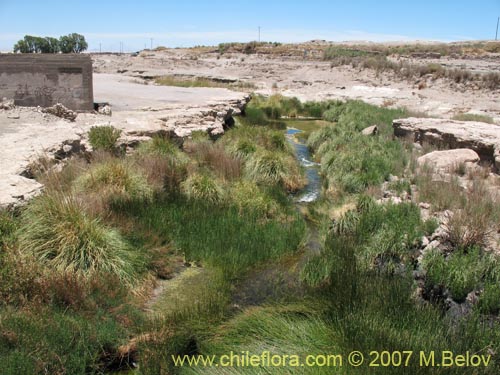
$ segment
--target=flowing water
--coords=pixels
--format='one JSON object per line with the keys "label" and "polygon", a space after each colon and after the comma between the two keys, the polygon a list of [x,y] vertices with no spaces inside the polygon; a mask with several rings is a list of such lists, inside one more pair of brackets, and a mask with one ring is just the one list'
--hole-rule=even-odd
{"label": "flowing water", "polygon": [[307,184],[295,197],[296,202],[301,203],[307,203],[317,200],[320,194],[321,182],[319,171],[319,164],[311,160],[311,156],[308,148],[305,143],[296,137],[295,135],[302,132],[301,130],[288,127],[286,133],[287,138],[294,148],[296,153],[296,157],[305,169],[307,180]]}

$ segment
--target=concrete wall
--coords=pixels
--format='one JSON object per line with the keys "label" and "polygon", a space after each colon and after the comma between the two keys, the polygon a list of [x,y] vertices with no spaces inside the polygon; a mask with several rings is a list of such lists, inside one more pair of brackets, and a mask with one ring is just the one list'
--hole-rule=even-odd
{"label": "concrete wall", "polygon": [[70,109],[84,111],[93,110],[93,96],[92,63],[90,56],[79,54],[0,54],[0,98],[14,99],[17,106],[38,106],[47,107],[59,102]]}

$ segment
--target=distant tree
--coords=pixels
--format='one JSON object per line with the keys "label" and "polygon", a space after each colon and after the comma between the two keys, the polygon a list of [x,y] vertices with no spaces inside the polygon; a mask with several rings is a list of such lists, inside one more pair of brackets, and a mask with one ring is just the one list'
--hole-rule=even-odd
{"label": "distant tree", "polygon": [[51,37],[47,37],[45,38],[46,42],[46,51],[41,51],[44,53],[59,53],[60,51],[60,43],[58,39],[56,38]]}
{"label": "distant tree", "polygon": [[30,45],[28,44],[26,40],[19,40],[14,46],[14,52],[26,53],[30,53],[34,52],[30,49]]}
{"label": "distant tree", "polygon": [[37,44],[37,37],[29,35],[25,35],[23,39],[18,41],[14,47],[14,52],[29,53],[34,53],[39,52],[39,48]]}
{"label": "distant tree", "polygon": [[89,47],[83,35],[74,33],[65,36],[60,37],[59,42],[60,49],[62,53],[80,53],[84,51]]}
{"label": "distant tree", "polygon": [[89,47],[84,36],[76,33],[73,33],[66,36],[63,36],[58,39],[51,37],[40,37],[28,35],[25,35],[23,39],[18,41],[14,46],[14,52],[27,53],[57,53],[61,52],[66,53],[79,53],[84,51]]}

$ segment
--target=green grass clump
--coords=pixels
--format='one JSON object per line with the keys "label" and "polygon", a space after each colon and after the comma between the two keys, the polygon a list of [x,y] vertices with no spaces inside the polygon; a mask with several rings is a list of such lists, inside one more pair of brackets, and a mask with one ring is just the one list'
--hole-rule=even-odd
{"label": "green grass clump", "polygon": [[[438,250],[433,250],[425,254],[423,262],[423,266],[426,271],[426,280],[429,286],[440,285],[449,289],[453,298],[458,302],[462,302],[466,299],[467,294],[474,290],[479,290],[483,282],[492,283],[497,285],[500,281],[500,266],[498,260],[493,255],[484,253],[479,248],[473,247],[466,252],[460,251],[456,251],[447,257]],[[492,294],[489,286],[483,303],[483,307],[491,307],[491,298]]]}
{"label": "green grass clump", "polygon": [[242,211],[253,211],[257,212],[265,217],[270,218],[274,217],[280,213],[280,208],[278,202],[270,195],[263,191],[254,181],[241,181],[233,186],[230,193],[231,199],[240,209]]}
{"label": "green grass clump", "polygon": [[146,205],[134,204],[127,207],[144,226],[155,233],[172,241],[175,246],[183,251],[187,260],[192,261],[200,261],[204,264],[221,269],[231,278],[240,276],[242,272],[250,267],[267,260],[276,259],[285,254],[295,252],[302,239],[305,230],[304,223],[296,213],[289,208],[282,208],[282,213],[287,215],[286,220],[279,219],[263,220],[262,214],[253,210],[243,210],[236,205],[220,205],[201,200],[189,200],[185,201],[177,199],[172,201],[157,202],[153,205]]}
{"label": "green grass clump", "polygon": [[96,151],[103,151],[114,152],[116,148],[116,143],[119,138],[121,134],[121,130],[117,129],[112,126],[93,126],[89,131],[89,141],[92,147]]}
{"label": "green grass clump", "polygon": [[[308,140],[308,146],[315,152],[315,156],[321,160],[321,170],[326,178],[326,188],[331,187],[341,192],[352,193],[359,193],[368,187],[377,185],[388,179],[390,174],[401,174],[405,166],[408,157],[402,144],[398,141],[392,139],[392,119],[405,116],[405,110],[381,108],[358,101],[348,101],[347,103],[335,105],[325,113],[332,110],[332,119],[337,119],[337,124],[332,127],[325,127],[311,134]],[[378,126],[380,131],[379,135],[375,137],[367,137],[359,133],[366,127],[374,124]]]}
{"label": "green grass clump", "polygon": [[451,119],[455,120],[464,121],[472,121],[483,122],[491,124],[494,124],[494,120],[491,116],[475,114],[467,113],[461,113],[456,115]]}
{"label": "green grass clump", "polygon": [[84,205],[72,195],[54,194],[49,195],[45,194],[35,199],[23,213],[19,233],[19,246],[22,251],[33,255],[35,259],[59,271],[76,273],[89,277],[94,274],[103,272],[114,274],[125,280],[131,280],[135,276],[136,256],[133,251],[123,239],[118,231],[104,225],[99,218],[90,217],[85,211]]}
{"label": "green grass clump", "polygon": [[126,332],[117,321],[108,317],[96,317],[92,320],[88,317],[76,314],[68,314],[68,312],[45,308],[33,311],[5,309],[1,311],[2,319],[0,323],[0,355],[2,359],[2,374],[9,375],[28,374],[32,375],[53,374],[71,374],[78,375],[102,373],[110,363],[106,361],[106,355],[110,355],[108,361],[117,353],[116,349],[120,342],[126,342]]}
{"label": "green grass clump", "polygon": [[206,174],[193,174],[186,179],[182,184],[182,191],[189,199],[205,201],[213,204],[220,203],[224,200],[224,192],[222,187],[216,179]]}
{"label": "green grass clump", "polygon": [[118,159],[111,159],[100,163],[98,163],[91,167],[87,172],[76,179],[74,183],[76,190],[96,195],[106,200],[111,203],[122,204],[134,200],[145,200],[147,201],[152,199],[153,191],[142,174],[133,170],[133,166],[124,160]]}
{"label": "green grass clump", "polygon": [[171,156],[180,157],[181,154],[179,146],[173,141],[166,137],[160,136],[154,136],[151,140],[144,142],[140,143],[137,149],[137,153],[141,155]]}

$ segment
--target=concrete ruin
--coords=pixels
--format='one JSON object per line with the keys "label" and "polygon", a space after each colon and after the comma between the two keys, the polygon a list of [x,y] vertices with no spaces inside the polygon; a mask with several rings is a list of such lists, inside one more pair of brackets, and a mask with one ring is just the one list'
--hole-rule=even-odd
{"label": "concrete ruin", "polygon": [[59,102],[69,109],[79,111],[88,111],[93,110],[93,92],[92,61],[90,56],[79,54],[0,54],[0,98],[13,99],[15,104],[21,106],[34,106],[49,107]]}

